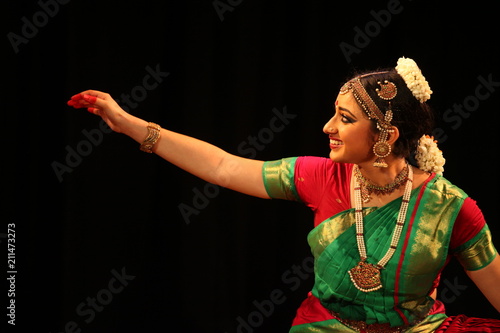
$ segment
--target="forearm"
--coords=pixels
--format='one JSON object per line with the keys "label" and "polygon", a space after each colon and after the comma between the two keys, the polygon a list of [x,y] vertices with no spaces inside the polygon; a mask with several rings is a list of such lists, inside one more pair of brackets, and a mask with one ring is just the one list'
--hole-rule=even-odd
{"label": "forearm", "polygon": [[[264,198],[269,198],[264,188],[261,172],[263,161],[251,160],[232,155],[217,147],[208,143],[191,137],[167,130],[162,128],[160,134],[160,138],[153,148],[153,152],[164,159],[184,170],[208,182],[222,186],[247,194]],[[124,122],[123,131],[122,132],[141,144],[148,135],[147,122],[143,120],[126,114]]]}

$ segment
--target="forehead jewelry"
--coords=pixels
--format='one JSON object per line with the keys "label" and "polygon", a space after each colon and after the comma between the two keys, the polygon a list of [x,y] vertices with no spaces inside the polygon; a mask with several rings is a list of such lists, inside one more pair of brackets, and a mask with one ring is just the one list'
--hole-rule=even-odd
{"label": "forehead jewelry", "polygon": [[388,102],[388,107],[384,114],[368,93],[360,80],[360,77],[356,77],[343,85],[340,90],[340,94],[345,94],[351,91],[357,102],[363,109],[370,119],[376,120],[377,127],[380,132],[379,138],[373,147],[373,151],[377,158],[376,159],[373,165],[377,167],[386,167],[388,166],[384,158],[388,156],[391,152],[391,147],[387,141],[389,133],[393,132],[391,123],[393,116],[391,102],[397,95],[397,87],[394,83],[387,80],[377,82],[379,87],[375,89],[379,98]]}

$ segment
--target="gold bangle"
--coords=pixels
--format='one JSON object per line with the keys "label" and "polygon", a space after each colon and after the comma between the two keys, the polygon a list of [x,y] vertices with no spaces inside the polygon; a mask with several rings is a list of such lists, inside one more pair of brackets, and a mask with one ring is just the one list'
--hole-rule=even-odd
{"label": "gold bangle", "polygon": [[140,147],[140,150],[148,153],[152,153],[153,146],[154,146],[160,137],[160,131],[161,127],[157,124],[150,122],[149,122],[147,127],[148,131],[148,135]]}

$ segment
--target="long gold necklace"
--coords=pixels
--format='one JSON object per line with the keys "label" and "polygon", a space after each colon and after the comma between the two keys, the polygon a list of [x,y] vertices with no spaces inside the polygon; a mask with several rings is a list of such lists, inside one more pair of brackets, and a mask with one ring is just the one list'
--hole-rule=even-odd
{"label": "long gold necklace", "polygon": [[[364,238],[363,213],[363,206],[360,183],[356,176],[354,182],[356,237],[357,245],[360,257],[360,260],[357,265],[348,271],[351,280],[356,288],[364,292],[369,292],[377,290],[383,287],[381,280],[381,271],[393,255],[397,247],[405,222],[412,189],[413,175],[413,171],[411,167],[407,165],[408,169],[408,175],[403,196],[401,205],[389,249],[381,260],[376,264],[367,263],[367,253]],[[358,167],[359,166],[355,166],[355,172]]]}

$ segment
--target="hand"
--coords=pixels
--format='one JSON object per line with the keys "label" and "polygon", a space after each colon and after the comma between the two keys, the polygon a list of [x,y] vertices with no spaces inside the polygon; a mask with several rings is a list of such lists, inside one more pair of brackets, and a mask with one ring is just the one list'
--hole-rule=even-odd
{"label": "hand", "polygon": [[71,97],[67,104],[75,108],[87,108],[88,111],[101,117],[114,132],[122,133],[123,131],[124,122],[128,115],[116,102],[109,94],[93,90],[87,90]]}

